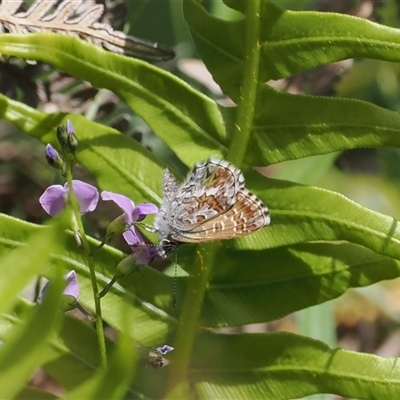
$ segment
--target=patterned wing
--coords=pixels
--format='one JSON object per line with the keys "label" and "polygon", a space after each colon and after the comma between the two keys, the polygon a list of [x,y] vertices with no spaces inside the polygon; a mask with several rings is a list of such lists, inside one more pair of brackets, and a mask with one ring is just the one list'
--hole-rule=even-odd
{"label": "patterned wing", "polygon": [[[191,241],[192,232],[194,233],[197,228],[212,220],[218,216],[224,214],[235,204],[238,193],[244,189],[245,180],[240,170],[228,162],[218,159],[212,158],[205,162],[197,165],[188,176],[180,188],[175,199],[171,204],[171,230],[170,235],[171,239],[184,242]],[[197,239],[196,241],[200,241],[200,235],[196,235]]]}
{"label": "patterned wing", "polygon": [[163,192],[164,198],[170,201],[174,200],[177,194],[179,189],[179,185],[172,173],[167,169],[164,170],[163,179]]}
{"label": "patterned wing", "polygon": [[169,236],[171,229],[172,222],[171,221],[171,212],[172,204],[177,195],[179,191],[179,185],[172,173],[166,168],[163,175],[163,202],[158,212],[155,217],[154,224],[154,228],[158,233],[161,239],[165,239]]}
{"label": "patterned wing", "polygon": [[187,231],[181,232],[181,236],[180,241],[186,243],[208,242],[218,240],[231,239],[237,237],[244,236],[257,231],[270,223],[270,217],[268,209],[259,198],[246,189],[242,189],[238,194],[235,202],[230,209],[217,215],[214,217],[206,220],[192,229]]}

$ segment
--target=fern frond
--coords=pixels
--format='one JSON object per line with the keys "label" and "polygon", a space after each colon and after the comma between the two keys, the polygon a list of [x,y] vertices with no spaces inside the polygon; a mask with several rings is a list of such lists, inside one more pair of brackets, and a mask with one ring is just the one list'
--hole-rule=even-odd
{"label": "fern frond", "polygon": [[2,0],[0,7],[0,33],[21,33],[50,32],[71,35],[114,52],[150,61],[163,61],[173,59],[174,51],[154,43],[131,36],[115,30],[108,24],[97,22],[104,12],[104,6],[100,4],[94,5],[80,15],[75,14],[84,0],[64,0],[53,13],[49,12],[55,7],[57,0],[38,0],[25,12],[17,12],[23,2],[22,0]]}

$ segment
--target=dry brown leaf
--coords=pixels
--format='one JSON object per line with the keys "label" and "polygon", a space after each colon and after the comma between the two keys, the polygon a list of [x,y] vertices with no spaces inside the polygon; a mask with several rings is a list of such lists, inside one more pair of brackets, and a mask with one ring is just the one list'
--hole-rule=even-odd
{"label": "dry brown leaf", "polygon": [[93,44],[100,46],[110,51],[150,61],[164,61],[172,59],[175,55],[172,50],[151,42],[127,35],[120,31],[115,30],[108,24],[97,22],[104,12],[103,4],[97,4],[90,7],[81,14],[76,14],[84,0],[65,0],[56,7],[58,0],[37,0],[27,11],[18,12],[24,0],[3,0],[0,5],[0,33],[18,33],[51,32],[74,36]]}

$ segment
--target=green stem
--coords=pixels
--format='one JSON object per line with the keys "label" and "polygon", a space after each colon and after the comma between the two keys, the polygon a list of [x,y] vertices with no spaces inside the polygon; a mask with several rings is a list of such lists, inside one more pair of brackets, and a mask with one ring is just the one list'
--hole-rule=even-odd
{"label": "green stem", "polygon": [[[218,248],[218,243],[199,246],[198,256],[189,280],[184,300],[175,342],[175,349],[169,369],[168,393],[166,397],[170,399],[191,397],[189,391],[189,384],[187,375],[196,335],[199,328],[199,320],[207,287],[214,263],[215,256]],[[246,55],[243,65],[242,94],[241,101],[239,105],[230,147],[229,147],[226,158],[238,166],[242,165],[251,133],[253,122],[257,94],[260,54],[260,47],[259,40],[260,34],[261,0],[246,1],[246,41],[245,45]]]}
{"label": "green stem", "polygon": [[100,299],[101,298],[105,296],[118,279],[117,275],[115,275],[112,279],[106,286],[99,294]]}
{"label": "green stem", "polygon": [[91,280],[94,299],[96,319],[96,328],[100,359],[100,366],[104,368],[107,364],[106,346],[101,309],[101,304],[98,289],[93,260],[91,253],[90,248],[85,232],[82,221],[77,198],[73,190],[71,165],[68,163],[66,174],[69,190],[69,197],[74,215],[82,242],[84,252],[88,263]]}
{"label": "green stem", "polygon": [[182,398],[191,398],[188,394],[189,388],[189,383],[186,375],[190,362],[194,343],[198,328],[198,323],[211,271],[210,266],[214,265],[214,260],[217,248],[217,243],[199,246],[198,256],[192,272],[189,278],[188,285],[186,291],[175,342],[175,349],[171,357],[173,361],[169,366],[169,391],[167,398],[171,399]]}
{"label": "green stem", "polygon": [[261,47],[259,42],[261,17],[261,0],[254,0],[246,2],[246,17],[245,40],[245,58],[243,62],[243,73],[241,91],[241,100],[238,105],[236,117],[232,134],[232,140],[227,152],[226,158],[237,166],[241,167],[245,156],[253,125],[259,76],[259,68]]}

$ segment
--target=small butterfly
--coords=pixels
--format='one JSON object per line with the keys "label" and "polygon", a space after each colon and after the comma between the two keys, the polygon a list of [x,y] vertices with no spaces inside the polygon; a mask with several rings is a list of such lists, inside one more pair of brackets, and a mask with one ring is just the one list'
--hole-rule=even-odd
{"label": "small butterfly", "polygon": [[160,251],[163,258],[175,251],[178,245],[186,243],[199,243],[230,239],[243,236],[257,231],[270,223],[270,215],[268,209],[261,200],[245,188],[245,178],[238,168],[224,160],[212,157],[206,161],[197,164],[188,175],[183,183],[179,184],[171,173],[166,168],[163,178],[163,191],[164,197],[162,205],[154,220],[154,229],[160,236]]}

